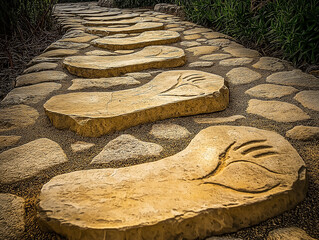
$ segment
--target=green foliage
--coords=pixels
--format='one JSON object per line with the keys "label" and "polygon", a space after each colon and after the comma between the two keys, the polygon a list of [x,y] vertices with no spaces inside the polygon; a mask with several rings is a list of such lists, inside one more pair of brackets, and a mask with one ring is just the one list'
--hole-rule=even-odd
{"label": "green foliage", "polygon": [[272,51],[281,52],[284,58],[291,61],[297,65],[301,65],[306,62],[312,64],[318,64],[319,60],[319,0],[270,0],[259,8],[253,10],[251,6],[251,0],[178,0],[178,5],[183,5],[188,19],[194,22],[212,27],[216,30],[230,35],[243,42],[249,42],[254,44],[255,46],[265,48]]}
{"label": "green foliage", "polygon": [[22,29],[28,31],[32,33],[40,29],[45,29],[50,27],[52,23],[52,10],[53,6],[56,2],[56,0],[1,0],[0,17],[0,34],[11,34]]}
{"label": "green foliage", "polygon": [[144,7],[152,7],[159,3],[173,3],[176,1],[174,0],[114,0],[114,4],[118,7],[125,8]]}

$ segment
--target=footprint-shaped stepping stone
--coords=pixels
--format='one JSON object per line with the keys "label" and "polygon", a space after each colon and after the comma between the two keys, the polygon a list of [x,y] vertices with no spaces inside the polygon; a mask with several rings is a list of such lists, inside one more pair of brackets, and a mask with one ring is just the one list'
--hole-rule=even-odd
{"label": "footprint-shaped stepping stone", "polygon": [[249,127],[221,126],[214,126],[201,131],[182,152],[155,162],[142,164],[125,168],[84,170],[57,176],[42,187],[38,209],[41,224],[70,239],[115,239],[119,240],[130,239],[138,240],[147,239],[205,239],[208,235],[230,232],[259,223],[292,208],[305,197],[306,179],[305,164],[294,148],[281,136],[276,133]]}
{"label": "footprint-shaped stepping stone", "polygon": [[180,41],[180,34],[176,32],[170,31],[164,31],[158,30],[160,31],[148,31],[134,37],[121,38],[120,40],[112,37],[108,37],[97,39],[90,43],[95,46],[112,50],[123,50],[140,48],[152,45],[161,45],[174,43]]}
{"label": "footprint-shaped stepping stone", "polygon": [[165,28],[163,23],[151,22],[139,22],[131,26],[119,27],[121,26],[115,27],[90,27],[85,30],[89,33],[96,34],[100,34],[105,36],[117,34],[130,33],[141,33],[147,31],[157,30],[161,30]]}
{"label": "footprint-shaped stepping stone", "polygon": [[44,104],[45,112],[49,117],[54,126],[60,129],[70,129],[81,135],[95,137],[117,130],[123,129],[143,123],[174,117],[184,116],[224,110],[227,106],[229,101],[229,91],[224,85],[224,79],[220,76],[199,71],[182,70],[180,71],[170,71],[162,73],[157,76],[150,82],[140,87],[132,89],[113,92],[80,92],[54,96]]}
{"label": "footprint-shaped stepping stone", "polygon": [[135,72],[153,68],[177,67],[184,65],[186,61],[185,53],[182,49],[168,46],[149,46],[138,52],[132,54],[117,56],[74,56],[65,58],[63,63],[70,73],[78,76],[90,78],[103,77],[109,77],[118,76],[125,73],[131,72]]}

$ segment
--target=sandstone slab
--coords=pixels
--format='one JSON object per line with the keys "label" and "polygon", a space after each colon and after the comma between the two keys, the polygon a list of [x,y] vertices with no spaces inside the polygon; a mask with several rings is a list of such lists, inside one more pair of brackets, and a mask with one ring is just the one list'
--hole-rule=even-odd
{"label": "sandstone slab", "polygon": [[49,82],[60,81],[64,80],[68,77],[64,72],[60,71],[40,71],[42,72],[37,72],[25,74],[20,76],[16,78],[16,87],[17,87],[34,84],[45,82]]}
{"label": "sandstone slab", "polygon": [[187,30],[182,33],[185,35],[190,35],[202,33],[209,32],[211,31],[211,29],[205,28],[192,28],[194,29]]}
{"label": "sandstone slab", "polygon": [[196,68],[199,67],[210,67],[214,65],[214,62],[204,61],[197,61],[199,62],[194,62],[189,64],[189,65],[187,66]]}
{"label": "sandstone slab", "polygon": [[25,74],[34,72],[38,72],[46,70],[55,70],[58,66],[58,64],[56,63],[42,62],[44,63],[41,63],[34,65],[30,67],[25,70],[24,71],[23,73]]}
{"label": "sandstone slab", "polygon": [[125,85],[127,86],[140,84],[140,82],[131,77],[111,77],[113,78],[108,78],[88,79],[73,79],[72,81],[72,85],[67,89],[70,90],[79,90],[91,88],[99,88],[106,89],[112,87],[121,85]]}
{"label": "sandstone slab", "polygon": [[226,76],[230,83],[234,85],[248,84],[261,78],[262,76],[262,75],[248,68],[244,67],[237,67],[239,68],[234,68],[227,73]]}
{"label": "sandstone slab", "polygon": [[62,85],[57,83],[39,83],[41,84],[37,84],[29,86],[23,87],[15,88],[7,94],[7,95],[1,102],[1,104],[35,104],[44,99],[51,93],[61,88]]}
{"label": "sandstone slab", "polygon": [[130,54],[134,52],[134,50],[116,50],[115,53],[118,54]]}
{"label": "sandstone slab", "polygon": [[99,26],[101,27],[105,27],[115,25],[131,25],[135,24],[139,22],[148,21],[152,21],[152,18],[148,17],[137,17],[130,19],[126,19],[114,21],[84,21],[83,24],[84,26],[93,27]]}
{"label": "sandstone slab", "polygon": [[47,51],[43,53],[38,56],[39,58],[52,57],[62,57],[66,56],[75,55],[79,52],[79,50],[73,49],[57,49],[53,50]]}
{"label": "sandstone slab", "polygon": [[14,145],[21,139],[21,136],[0,136],[0,150],[4,148],[13,146]]}
{"label": "sandstone slab", "polygon": [[229,117],[211,118],[196,118],[193,120],[197,123],[202,124],[217,124],[230,122],[234,122],[240,119],[244,119],[246,118],[242,115],[234,115]]}
{"label": "sandstone slab", "polygon": [[93,92],[73,93],[55,96],[45,103],[44,107],[46,112],[54,126],[60,129],[70,129],[81,135],[94,137],[103,135],[113,131],[123,129],[143,123],[174,117],[192,115],[202,113],[220,111],[227,107],[229,99],[229,91],[224,85],[224,79],[220,76],[199,71],[182,70],[180,71],[169,71],[161,73],[148,83],[140,87],[111,93],[107,92]]}
{"label": "sandstone slab", "polygon": [[252,58],[259,57],[260,55],[260,53],[258,51],[250,49],[237,47],[227,47],[222,50],[236,57],[243,58]]}
{"label": "sandstone slab", "polygon": [[201,44],[195,41],[184,41],[180,42],[180,46],[181,45],[185,47],[189,47],[187,48],[197,46],[201,45]]}
{"label": "sandstone slab", "polygon": [[135,37],[121,38],[120,42],[117,38],[108,38],[108,37],[97,39],[90,43],[95,46],[112,50],[123,50],[140,48],[152,45],[161,45],[174,43],[180,41],[180,34],[176,32],[168,31],[164,31],[158,30],[160,31],[148,31],[141,34]]}
{"label": "sandstone slab", "polygon": [[114,16],[100,17],[85,17],[84,20],[91,21],[114,21],[127,19],[131,19],[137,17],[139,17],[139,14],[133,13],[126,13],[128,14],[123,14]]}
{"label": "sandstone slab", "polygon": [[21,128],[31,125],[33,125],[39,116],[39,113],[34,108],[24,105],[16,105],[6,108],[4,108],[0,109],[0,132]]}
{"label": "sandstone slab", "polygon": [[70,73],[78,76],[91,78],[100,77],[107,77],[118,76],[125,73],[131,72],[135,72],[153,68],[175,67],[184,65],[186,60],[184,51],[179,48],[167,46],[149,46],[138,52],[129,55],[113,56],[81,56],[67,57],[63,63]]}
{"label": "sandstone slab", "polygon": [[284,96],[289,95],[298,91],[296,88],[288,86],[284,86],[272,84],[261,84],[249,89],[244,93],[254,97],[271,99],[276,98],[280,98]]}
{"label": "sandstone slab", "polygon": [[191,52],[194,56],[198,56],[207,54],[211,54],[219,49],[219,47],[213,46],[197,46],[199,47],[195,47],[187,48],[186,51]]}
{"label": "sandstone slab", "polygon": [[151,129],[150,134],[154,136],[156,138],[164,139],[177,140],[189,137],[191,134],[186,128],[176,124],[154,124]]}
{"label": "sandstone slab", "polygon": [[199,34],[194,34],[192,35],[187,35],[183,37],[183,39],[188,40],[195,40],[201,38],[201,35]]}
{"label": "sandstone slab", "polygon": [[302,126],[296,126],[292,129],[286,132],[286,136],[289,138],[306,141],[308,140],[319,139],[319,127],[304,126],[300,125]]}
{"label": "sandstone slab", "polygon": [[227,59],[225,58],[229,58],[232,56],[229,54],[212,54],[208,55],[205,55],[200,57],[201,60],[213,61]]}
{"label": "sandstone slab", "polygon": [[279,122],[294,122],[299,121],[306,120],[310,118],[308,114],[307,114],[302,110],[298,107],[292,104],[284,102],[278,101],[264,101],[255,99],[251,99],[248,104],[248,107],[246,111],[248,113],[254,114]]}
{"label": "sandstone slab", "polygon": [[93,50],[91,51],[85,52],[85,55],[90,56],[105,56],[116,55],[116,53],[108,51],[102,50]]}
{"label": "sandstone slab", "polygon": [[286,239],[293,240],[316,240],[316,239],[311,237],[303,230],[299,228],[295,227],[291,227],[287,228],[282,228],[276,229],[268,233],[267,240],[288,240]]}
{"label": "sandstone slab", "polygon": [[88,13],[80,13],[76,15],[78,15],[83,18],[86,17],[100,17],[115,16],[121,14],[121,12],[112,11],[110,12],[104,12]]}
{"label": "sandstone slab", "polygon": [[280,59],[269,57],[261,57],[259,61],[253,65],[254,68],[263,69],[261,70],[278,71],[283,70],[285,67],[281,61],[280,60]]}
{"label": "sandstone slab", "polygon": [[139,72],[135,72],[137,73],[127,73],[126,76],[128,76],[138,80],[147,79],[151,77],[152,75],[149,73]]}
{"label": "sandstone slab", "polygon": [[0,183],[5,184],[11,183],[23,180],[37,175],[41,171],[54,166],[62,163],[67,162],[67,158],[65,154],[59,145],[55,142],[46,138],[41,138],[28,143],[18,147],[13,148],[4,152],[0,154]]}
{"label": "sandstone slab", "polygon": [[71,143],[71,147],[72,151],[77,153],[86,151],[90,149],[95,146],[95,144],[81,141],[77,141],[76,143],[72,144]]}
{"label": "sandstone slab", "polygon": [[21,239],[25,228],[24,216],[25,212],[24,207],[25,202],[23,198],[10,194],[0,193],[0,240]]}
{"label": "sandstone slab", "polygon": [[130,160],[142,157],[150,157],[159,156],[163,149],[160,145],[154,143],[141,141],[133,136],[128,134],[123,134],[108,143],[98,155],[92,160],[91,164],[96,164],[107,163],[113,161],[121,161]]}
{"label": "sandstone slab", "polygon": [[[94,35],[88,34],[83,34],[83,35],[75,37],[69,37],[63,38],[60,40],[58,41],[63,42],[80,43],[86,43],[91,41],[99,37]],[[70,45],[72,44],[67,44]],[[73,46],[75,46],[74,44]],[[77,46],[79,46],[78,44]],[[83,46],[82,44],[81,46]]]}
{"label": "sandstone slab", "polygon": [[165,28],[164,27],[163,23],[151,22],[139,22],[131,26],[121,27],[90,27],[85,30],[88,32],[94,34],[98,34],[106,36],[116,34],[121,34],[130,33],[128,34],[135,33],[141,33],[147,31],[161,30]]}
{"label": "sandstone slab", "polygon": [[230,59],[226,59],[219,62],[219,65],[224,66],[241,66],[249,64],[254,60],[251,58],[232,58]]}
{"label": "sandstone slab", "polygon": [[306,190],[306,170],[304,162],[290,143],[277,133],[248,127],[214,126],[203,130],[194,138],[186,149],[174,155],[155,162],[114,169],[98,169],[78,171],[54,177],[42,188],[38,207],[40,224],[68,238],[85,239],[132,239],[136,240],[149,239],[171,240],[176,239],[203,239],[213,234],[220,234],[233,231],[256,224],[290,209],[304,199]]}
{"label": "sandstone slab", "polygon": [[310,74],[304,73],[300,70],[294,70],[290,71],[286,71],[275,73],[274,73],[268,77],[267,77],[266,81],[269,83],[274,83],[284,85],[298,86],[311,87],[319,87],[319,79],[314,76]]}
{"label": "sandstone slab", "polygon": [[224,38],[227,39],[227,38],[230,39],[231,37],[221,33],[217,32],[204,32],[202,33],[201,33],[205,38],[210,39]]}
{"label": "sandstone slab", "polygon": [[232,42],[228,39],[210,39],[212,40],[208,40],[207,43],[208,44],[212,45],[213,46],[223,47],[227,46]]}
{"label": "sandstone slab", "polygon": [[319,91],[309,90],[307,91],[302,91],[297,94],[294,98],[296,100],[301,103],[304,107],[317,111],[319,111]]}

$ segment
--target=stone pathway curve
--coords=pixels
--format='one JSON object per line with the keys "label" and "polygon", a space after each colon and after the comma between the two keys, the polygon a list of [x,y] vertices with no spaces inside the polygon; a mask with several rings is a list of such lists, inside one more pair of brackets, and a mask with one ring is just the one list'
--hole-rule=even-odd
{"label": "stone pathway curve", "polygon": [[[319,238],[319,198],[316,193],[319,189],[319,171],[317,166],[319,157],[319,79],[295,69],[290,63],[275,58],[262,56],[257,51],[245,48],[230,37],[171,15],[145,9],[122,9],[101,7],[94,3],[70,3],[56,5],[54,14],[65,33],[61,39],[52,44],[40,55],[31,60],[27,69],[16,80],[16,87],[0,102],[0,188],[1,194],[0,239],[56,239],[57,234],[67,239],[169,240],[174,239],[247,239],[279,239],[276,235],[299,236],[309,234],[309,239]],[[287,233],[286,227],[292,227],[293,231]],[[220,238],[214,235],[226,234]]]}

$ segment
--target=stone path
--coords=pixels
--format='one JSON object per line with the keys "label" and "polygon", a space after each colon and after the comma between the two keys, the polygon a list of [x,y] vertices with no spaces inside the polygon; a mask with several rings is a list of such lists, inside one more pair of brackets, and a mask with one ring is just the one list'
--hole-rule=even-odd
{"label": "stone path", "polygon": [[[288,237],[318,239],[319,173],[318,166],[319,146],[319,79],[295,69],[288,63],[279,59],[261,56],[257,51],[245,48],[230,37],[171,15],[144,9],[120,9],[102,8],[93,3],[57,4],[54,14],[66,32],[62,38],[49,46],[43,53],[30,61],[29,66],[16,81],[16,87],[0,103],[0,210],[0,239],[56,239],[56,234],[71,239],[162,239],[283,239]],[[226,234],[220,238],[213,235]]]}

